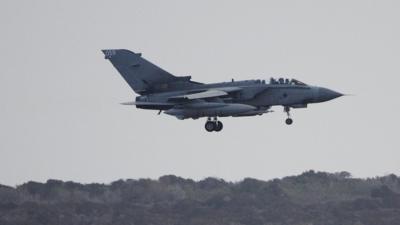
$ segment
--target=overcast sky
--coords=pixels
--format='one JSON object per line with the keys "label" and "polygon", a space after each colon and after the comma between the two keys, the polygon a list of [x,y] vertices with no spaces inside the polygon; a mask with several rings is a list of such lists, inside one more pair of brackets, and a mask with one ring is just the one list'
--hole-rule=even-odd
{"label": "overcast sky", "polygon": [[[17,185],[30,180],[45,181],[49,178],[82,182],[109,182],[122,178],[157,178],[168,173],[198,180],[212,176],[236,182],[246,177],[269,179],[297,174],[310,169],[329,172],[348,171],[357,177],[369,177],[391,173],[400,174],[399,119],[400,105],[399,95],[400,71],[400,1],[239,1],[157,1],[27,1],[1,0],[0,8],[0,184]],[[143,53],[144,57],[177,76],[191,75],[195,81],[206,82],[252,79],[268,79],[272,76],[295,78],[307,83],[354,95],[292,111],[294,123],[290,128],[284,123],[285,117],[281,107],[274,107],[275,112],[261,116],[244,118],[222,118],[224,129],[221,133],[209,133],[204,130],[205,119],[180,121],[166,114],[158,116],[156,111],[139,110],[119,103],[134,100],[135,94],[101,53],[103,48],[124,48]]]}

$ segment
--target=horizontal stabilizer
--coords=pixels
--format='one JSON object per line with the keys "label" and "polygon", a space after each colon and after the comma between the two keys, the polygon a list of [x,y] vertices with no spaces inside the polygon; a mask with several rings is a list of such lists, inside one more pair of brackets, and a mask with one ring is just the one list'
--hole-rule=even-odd
{"label": "horizontal stabilizer", "polygon": [[131,101],[133,102],[129,102],[119,103],[122,105],[128,105],[145,106],[171,106],[175,105],[173,103],[159,102],[145,102]]}

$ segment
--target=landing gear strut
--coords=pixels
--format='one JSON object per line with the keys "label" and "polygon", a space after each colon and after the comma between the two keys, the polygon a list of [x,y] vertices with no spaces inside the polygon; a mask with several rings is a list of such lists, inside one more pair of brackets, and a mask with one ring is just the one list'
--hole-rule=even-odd
{"label": "landing gear strut", "polygon": [[222,122],[217,120],[217,117],[215,117],[214,116],[213,121],[209,116],[208,119],[206,123],[205,124],[205,129],[209,132],[215,131],[218,132],[222,130],[223,129],[223,125]]}
{"label": "landing gear strut", "polygon": [[286,112],[288,117],[285,121],[285,122],[287,125],[291,125],[293,123],[293,119],[290,118],[290,107],[286,106],[284,108],[284,112]]}

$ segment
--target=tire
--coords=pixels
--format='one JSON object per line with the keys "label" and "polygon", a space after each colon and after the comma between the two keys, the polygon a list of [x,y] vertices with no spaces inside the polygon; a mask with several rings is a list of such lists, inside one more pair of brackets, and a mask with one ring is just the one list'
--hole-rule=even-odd
{"label": "tire", "polygon": [[216,125],[214,130],[217,132],[221,131],[223,129],[223,125],[222,122],[218,121],[217,120]]}
{"label": "tire", "polygon": [[205,125],[205,127],[206,131],[211,132],[215,130],[216,125],[215,123],[211,121],[207,121]]}
{"label": "tire", "polygon": [[287,125],[291,125],[293,122],[294,121],[290,118],[287,118],[285,122],[286,122]]}

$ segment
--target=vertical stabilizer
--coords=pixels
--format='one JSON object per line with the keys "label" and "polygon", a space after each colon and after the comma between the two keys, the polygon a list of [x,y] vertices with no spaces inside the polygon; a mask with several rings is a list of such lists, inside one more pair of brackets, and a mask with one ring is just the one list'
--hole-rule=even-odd
{"label": "vertical stabilizer", "polygon": [[110,60],[110,61],[129,85],[136,93],[141,94],[145,93],[152,89],[152,87],[163,84],[166,84],[180,79],[174,76],[141,57],[141,53],[135,53],[131,51],[123,49],[109,49],[107,50],[101,50],[104,54],[106,59]]}

